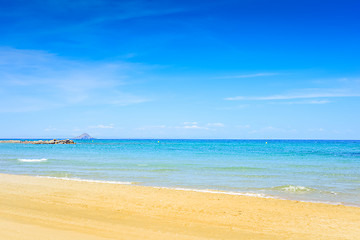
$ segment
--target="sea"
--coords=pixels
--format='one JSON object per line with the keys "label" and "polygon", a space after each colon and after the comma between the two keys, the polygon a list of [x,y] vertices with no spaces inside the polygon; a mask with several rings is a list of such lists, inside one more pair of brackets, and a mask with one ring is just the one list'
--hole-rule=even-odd
{"label": "sea", "polygon": [[125,184],[169,188],[187,191],[195,191],[270,198],[286,199],[310,202],[320,202],[347,205],[360,207],[360,141],[344,140],[199,140],[177,139],[95,139],[93,140],[75,140],[76,144],[72,145],[44,145],[0,143],[0,169],[1,173],[65,179],[71,181],[84,181],[107,182],[113,184]]}

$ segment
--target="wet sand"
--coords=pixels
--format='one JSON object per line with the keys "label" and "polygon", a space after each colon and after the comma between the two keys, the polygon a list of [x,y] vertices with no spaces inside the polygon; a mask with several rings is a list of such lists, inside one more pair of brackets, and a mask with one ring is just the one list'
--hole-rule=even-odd
{"label": "wet sand", "polygon": [[105,183],[84,182],[56,179],[0,174],[0,239],[56,239],[196,239],[329,239],[360,239],[360,208],[340,205],[334,205],[319,203],[312,203],[284,200],[176,190]]}

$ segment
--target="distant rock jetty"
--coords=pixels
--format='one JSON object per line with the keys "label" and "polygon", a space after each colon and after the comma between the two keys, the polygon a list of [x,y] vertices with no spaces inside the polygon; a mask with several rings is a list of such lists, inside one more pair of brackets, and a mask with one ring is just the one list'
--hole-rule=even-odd
{"label": "distant rock jetty", "polygon": [[58,140],[54,139],[52,140],[38,140],[34,141],[24,140],[0,140],[0,143],[13,143],[30,144],[77,144],[72,140],[67,139],[65,140]]}
{"label": "distant rock jetty", "polygon": [[95,139],[89,135],[90,134],[84,133],[79,136],[72,139],[82,139],[84,140]]}

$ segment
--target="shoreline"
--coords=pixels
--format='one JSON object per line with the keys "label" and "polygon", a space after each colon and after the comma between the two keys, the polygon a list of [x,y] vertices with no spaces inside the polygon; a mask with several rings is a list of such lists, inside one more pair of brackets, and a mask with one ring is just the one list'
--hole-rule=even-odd
{"label": "shoreline", "polygon": [[211,189],[203,189],[176,187],[157,186],[141,185],[137,184],[133,182],[126,182],[106,180],[83,179],[79,178],[59,177],[48,176],[32,175],[10,174],[10,175],[35,177],[42,178],[57,179],[67,181],[74,181],[94,183],[116,184],[123,185],[139,186],[152,188],[159,189],[166,189],[178,191],[183,191],[196,192],[214,194],[219,194],[239,196],[253,197],[260,198],[267,198],[288,201],[294,201],[308,203],[319,203],[333,205],[340,205],[360,208],[360,205],[354,204],[348,204],[340,202],[323,201],[317,200],[312,200],[306,201],[308,200],[289,199],[280,197],[273,195],[269,195],[260,193],[248,192],[241,192],[227,191]]}
{"label": "shoreline", "polygon": [[341,205],[335,205],[245,196],[188,191],[132,185],[114,184],[95,182],[71,181],[53,178],[16,175],[0,174],[0,239],[7,239],[116,239],[273,239],[357,239],[360,235],[360,208]]}

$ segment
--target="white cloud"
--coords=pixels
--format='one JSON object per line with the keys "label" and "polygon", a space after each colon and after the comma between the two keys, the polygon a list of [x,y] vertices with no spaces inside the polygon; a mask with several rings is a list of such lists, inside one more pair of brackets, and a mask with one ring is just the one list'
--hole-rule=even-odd
{"label": "white cloud", "polygon": [[[323,98],[328,98],[351,97],[360,97],[360,93],[350,89],[303,89],[305,90],[296,91],[291,93],[285,94],[265,96],[255,97],[247,97],[243,96],[229,97],[224,99],[227,100],[232,101],[251,100],[259,101],[274,100],[279,100],[300,99]],[[316,102],[308,102],[308,104],[316,104]]]}
{"label": "white cloud", "polygon": [[326,104],[331,102],[332,101],[324,100],[313,100],[309,101],[303,101],[287,102],[282,103],[285,104],[290,104],[288,105],[297,104]]}

